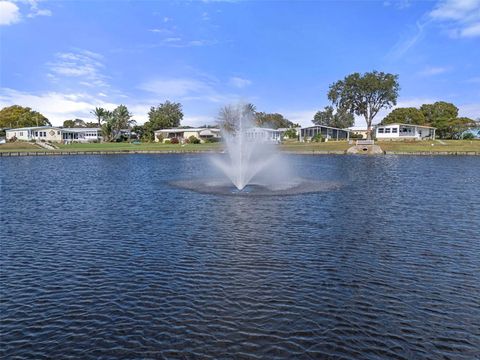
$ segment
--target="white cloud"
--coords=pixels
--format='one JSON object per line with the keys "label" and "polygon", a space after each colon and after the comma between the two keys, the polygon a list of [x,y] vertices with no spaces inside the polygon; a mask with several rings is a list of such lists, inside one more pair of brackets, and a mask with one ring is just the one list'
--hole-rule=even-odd
{"label": "white cloud", "polygon": [[[40,2],[37,0],[14,0],[10,1],[2,0],[0,3],[0,25],[11,25],[20,22],[22,19],[22,14],[29,18],[33,18],[39,16],[51,16],[52,14],[51,10],[47,9],[40,9],[38,3]],[[20,7],[17,5],[19,3]]]}
{"label": "white cloud", "polygon": [[244,78],[238,77],[231,77],[229,81],[229,84],[237,88],[244,88],[250,85],[251,85],[252,81]]}
{"label": "white cloud", "polygon": [[150,32],[157,33],[161,33],[168,34],[172,32],[173,31],[168,29],[162,28],[156,28],[152,29],[149,29]]}
{"label": "white cloud", "polygon": [[161,78],[144,82],[140,84],[137,88],[155,95],[156,101],[169,99],[170,100],[186,102],[207,102],[221,104],[226,104],[241,101],[241,97],[236,94],[227,93],[219,90],[217,81],[207,78],[203,75],[202,79],[196,78]]}
{"label": "white cloud", "polygon": [[218,44],[218,40],[209,40],[205,39],[193,40],[188,40],[182,41],[182,37],[168,37],[160,40],[158,43],[152,44],[142,45],[142,47],[149,48],[165,47],[180,48],[195,47],[210,46]]}
{"label": "white cloud", "polygon": [[70,93],[64,94],[56,92],[46,92],[37,94],[24,92],[6,88],[0,88],[0,107],[10,106],[14,104],[31,107],[34,110],[38,111],[47,117],[53,125],[62,125],[64,120],[76,118],[92,119],[90,111],[98,106],[113,109],[116,105],[91,96],[85,93]]}
{"label": "white cloud", "polygon": [[316,112],[319,110],[317,109],[310,109],[306,110],[294,110],[278,111],[278,113],[283,114],[285,118],[291,121],[291,122],[300,124],[302,127],[311,126],[313,125],[312,121]]}
{"label": "white cloud", "polygon": [[199,115],[185,115],[185,116],[182,121],[182,125],[186,125],[190,126],[199,127],[205,125],[214,125],[216,122],[216,118],[212,117],[213,116]]}
{"label": "white cloud", "polygon": [[32,18],[39,16],[51,16],[52,14],[51,10],[45,9],[40,9],[38,3],[41,1],[37,0],[21,0],[19,1],[25,2],[30,5],[30,10],[28,14],[27,13],[27,17]]}
{"label": "white cloud", "polygon": [[174,97],[182,97],[191,94],[207,93],[212,91],[211,87],[205,83],[201,81],[193,79],[185,78],[177,78],[175,79],[160,79],[148,81],[140,85],[139,88],[146,91],[153,93],[158,96],[163,98]]}
{"label": "white cloud", "polygon": [[400,58],[405,54],[421,40],[422,40],[425,35],[425,29],[429,22],[418,21],[414,30],[413,33],[397,42],[389,52],[387,55],[387,57],[395,59]]}
{"label": "white cloud", "polygon": [[480,119],[480,102],[478,103],[474,103],[459,105],[459,116],[472,118],[473,119]]}
{"label": "white cloud", "polygon": [[18,6],[12,2],[8,1],[0,1],[0,25],[10,25],[19,22],[21,18],[20,12]]}
{"label": "white cloud", "polygon": [[450,29],[449,34],[453,37],[473,37],[480,36],[480,0],[446,0],[440,2],[433,11],[431,11],[429,15],[433,20],[444,23]]}
{"label": "white cloud", "polygon": [[461,30],[460,35],[462,37],[473,37],[480,36],[480,22],[466,27]]}
{"label": "white cloud", "polygon": [[47,64],[49,68],[49,72],[47,76],[57,82],[61,77],[65,78],[69,77],[80,78],[82,79],[79,84],[90,87],[107,87],[106,78],[101,72],[104,67],[102,55],[86,50],[78,50],[73,52],[56,53],[54,61]]}
{"label": "white cloud", "polygon": [[423,76],[432,76],[444,73],[450,70],[448,69],[450,68],[442,67],[433,67],[429,66],[427,67],[418,73]]}

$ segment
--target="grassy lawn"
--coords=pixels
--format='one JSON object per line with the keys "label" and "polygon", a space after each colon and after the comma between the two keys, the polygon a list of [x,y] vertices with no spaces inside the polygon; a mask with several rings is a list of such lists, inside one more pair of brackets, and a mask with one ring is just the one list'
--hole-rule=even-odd
{"label": "grassy lawn", "polygon": [[[163,151],[167,152],[172,151],[213,151],[221,149],[221,144],[216,143],[210,144],[187,144],[183,145],[177,144],[143,143],[137,145],[129,143],[77,143],[73,144],[54,144],[60,149],[56,150],[51,150],[52,152],[59,151],[83,151],[87,152],[96,151]],[[40,148],[33,144],[26,142],[18,142],[12,143],[0,144],[0,152],[12,152],[51,151],[46,149]]]}
{"label": "grassy lawn", "polygon": [[376,142],[384,151],[399,152],[459,152],[469,152],[473,151],[480,152],[480,140],[442,140],[440,141],[436,140],[434,141],[422,141],[412,142],[390,141],[380,141]]}
{"label": "grassy lawn", "polygon": [[213,151],[221,148],[221,145],[217,143],[207,144],[172,144],[150,143],[133,144],[129,143],[87,143],[83,144],[79,143],[73,144],[58,144],[59,150],[64,151],[168,151]]}
{"label": "grassy lawn", "polygon": [[347,141],[329,141],[327,142],[312,143],[292,142],[286,142],[281,145],[281,149],[285,151],[292,152],[312,152],[319,151],[317,152],[338,151],[346,151],[350,146]]}
{"label": "grassy lawn", "polygon": [[13,142],[15,143],[10,143],[0,144],[0,152],[31,152],[40,151],[44,151],[46,150],[39,147],[34,144],[26,142]]}
{"label": "grassy lawn", "polygon": [[[78,143],[69,145],[61,144],[56,144],[60,149],[52,151],[82,151],[86,152],[95,151],[161,151],[168,152],[173,151],[177,152],[204,151],[217,151],[223,149],[222,144],[217,143],[209,144],[188,144],[184,145],[176,144],[144,143],[136,145],[129,143],[90,143],[82,144]],[[445,140],[439,141],[403,142],[397,141],[382,141],[376,142],[384,151],[391,152],[469,152],[475,151],[480,153],[480,140]],[[330,142],[318,143],[285,142],[281,145],[280,149],[287,152],[294,152],[305,153],[346,151],[350,146],[347,141],[328,141]],[[0,152],[26,152],[49,151],[27,142],[17,142],[13,143],[0,144]]]}

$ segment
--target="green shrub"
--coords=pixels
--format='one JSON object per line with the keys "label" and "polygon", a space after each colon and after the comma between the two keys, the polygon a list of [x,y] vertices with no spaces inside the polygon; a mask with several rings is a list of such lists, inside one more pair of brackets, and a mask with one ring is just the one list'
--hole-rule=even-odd
{"label": "green shrub", "polygon": [[323,135],[321,134],[316,134],[313,138],[312,136],[312,141],[315,142],[325,142],[325,139]]}
{"label": "green shrub", "polygon": [[462,139],[467,140],[471,140],[475,138],[473,134],[469,132],[465,134],[462,137]]}
{"label": "green shrub", "polygon": [[191,144],[199,144],[201,143],[200,139],[199,139],[193,135],[192,135],[189,137],[187,142]]}
{"label": "green shrub", "polygon": [[164,135],[160,133],[156,135],[157,140],[161,143],[164,141]]}
{"label": "green shrub", "polygon": [[208,138],[203,141],[206,143],[217,143],[221,141],[221,139],[219,138]]}

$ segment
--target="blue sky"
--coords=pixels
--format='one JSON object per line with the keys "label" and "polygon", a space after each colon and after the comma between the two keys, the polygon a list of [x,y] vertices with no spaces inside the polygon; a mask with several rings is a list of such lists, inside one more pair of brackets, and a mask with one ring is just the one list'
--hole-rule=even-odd
{"label": "blue sky", "polygon": [[[177,1],[168,2],[148,1],[23,1],[0,1],[0,107],[15,104],[30,106],[46,115],[55,125],[76,117],[92,119],[88,112],[98,105],[111,109],[121,103],[127,105],[139,123],[146,121],[149,107],[168,100],[182,102],[184,110],[184,125],[200,125],[214,122],[220,106],[240,101],[254,103],[260,111],[281,113],[294,122],[309,126],[315,112],[328,104],[327,93],[330,84],[353,72],[382,71],[399,74],[401,89],[398,106],[417,106],[423,103],[443,100],[455,103],[463,116],[480,117],[480,0],[416,2],[404,1],[343,1],[339,2],[305,1]],[[373,122],[379,122],[386,112],[382,112]],[[363,119],[357,119],[356,126],[364,125]]]}

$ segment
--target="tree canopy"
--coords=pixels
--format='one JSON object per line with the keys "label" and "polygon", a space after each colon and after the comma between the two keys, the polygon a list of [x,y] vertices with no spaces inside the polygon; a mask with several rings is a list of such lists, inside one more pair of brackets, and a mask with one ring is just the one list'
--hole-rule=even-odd
{"label": "tree canopy", "polygon": [[143,137],[150,141],[154,140],[154,131],[161,129],[171,128],[179,126],[181,121],[183,118],[183,114],[182,105],[179,103],[171,102],[167,100],[156,107],[151,106],[148,116],[149,120],[144,124],[143,131]]}
{"label": "tree canopy", "polygon": [[444,139],[457,138],[470,126],[475,122],[471,119],[463,117],[459,118],[458,115],[458,109],[454,104],[442,101],[439,101],[432,104],[425,104],[420,107],[420,110],[425,117],[427,124],[437,128],[436,133],[439,137]]}
{"label": "tree canopy", "polygon": [[334,114],[334,108],[331,106],[326,106],[323,111],[319,111],[315,114],[312,122],[316,125],[321,125],[339,128],[347,128],[353,126],[354,122],[354,116],[345,109],[338,109]]}
{"label": "tree canopy", "polygon": [[107,114],[107,110],[104,110],[106,109],[99,107],[97,107],[89,113],[93,114],[97,120],[98,126],[100,127],[102,122],[105,121],[105,117]]}
{"label": "tree canopy", "polygon": [[273,113],[255,112],[255,124],[260,127],[267,127],[275,129],[282,128],[288,128],[293,126],[294,124],[283,116],[282,114],[277,113]]}
{"label": "tree canopy", "polygon": [[445,139],[455,139],[460,138],[462,133],[469,128],[475,126],[475,121],[469,118],[463,117],[458,117],[458,109],[454,104],[442,101],[439,101],[432,104],[423,104],[419,109],[411,107],[407,108],[399,108],[395,109],[391,112],[383,119],[382,124],[401,123],[419,125],[428,125],[436,128],[436,136]]}
{"label": "tree canopy", "polygon": [[412,107],[407,108],[396,108],[391,112],[382,120],[382,124],[387,125],[385,124],[400,123],[405,124],[426,125],[426,119],[423,113],[419,109]]}
{"label": "tree canopy", "polygon": [[104,122],[101,127],[103,136],[105,141],[113,141],[117,140],[120,136],[122,129],[128,129],[135,124],[135,120],[131,120],[132,116],[128,109],[125,105],[120,105],[112,111],[106,111],[103,115],[103,120]]}
{"label": "tree canopy", "polygon": [[368,134],[368,138],[371,138],[371,125],[374,118],[382,108],[389,108],[395,105],[398,97],[399,90],[398,75],[374,71],[363,74],[354,73],[331,85],[328,94],[329,99],[336,107],[365,118],[367,124]]}
{"label": "tree canopy", "polygon": [[47,118],[39,112],[35,111],[28,107],[24,107],[17,105],[6,107],[0,110],[0,128],[15,128],[36,126],[40,126],[51,125],[51,124]]}
{"label": "tree canopy", "polygon": [[[78,119],[70,120],[65,120],[63,123],[63,127],[68,128],[79,128],[92,127],[88,125],[90,125],[93,123],[86,123],[84,120],[80,119],[76,118]],[[94,127],[98,126],[96,125],[98,124],[94,123]]]}

